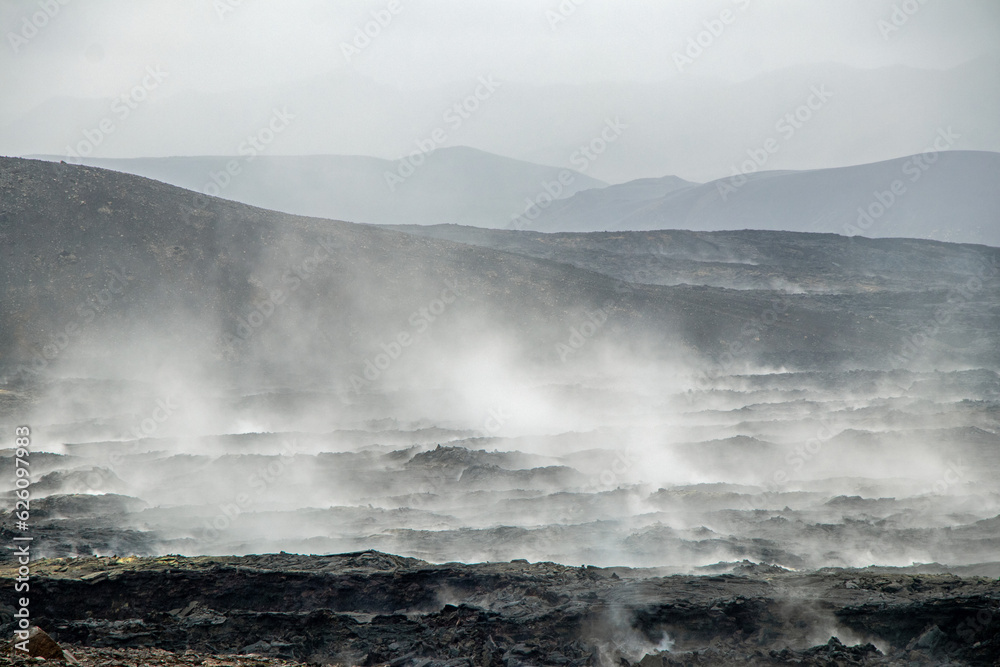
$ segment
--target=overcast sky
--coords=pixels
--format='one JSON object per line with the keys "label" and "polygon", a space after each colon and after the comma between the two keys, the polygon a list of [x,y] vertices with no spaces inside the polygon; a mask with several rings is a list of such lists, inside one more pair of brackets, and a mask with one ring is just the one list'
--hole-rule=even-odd
{"label": "overcast sky", "polygon": [[[0,5],[0,21],[5,37],[0,61],[5,104],[33,105],[50,96],[103,96],[116,94],[148,63],[163,63],[175,76],[173,92],[256,86],[347,70],[398,86],[423,87],[477,76],[486,70],[505,80],[541,83],[664,79],[679,76],[673,55],[725,10],[732,11],[732,21],[691,70],[692,75],[746,78],[765,71],[808,63],[836,62],[867,68],[898,64],[928,68],[947,68],[979,56],[1000,54],[1000,3],[995,0],[633,0],[557,0],[541,1],[399,0],[400,10],[367,48],[347,62],[341,48],[375,12],[387,9],[390,1],[360,2],[305,0],[77,0],[69,2],[14,54],[9,32],[21,33],[24,20],[40,10],[40,0],[4,0]],[[891,20],[894,5],[920,8],[897,31],[887,32],[878,21]]]}
{"label": "overcast sky", "polygon": [[[258,117],[243,120],[255,128],[273,104],[292,99],[291,84],[308,81],[304,88],[348,104],[354,89],[368,101],[355,104],[364,118],[383,106],[388,94],[373,82],[405,92],[381,120],[400,135],[390,139],[337,137],[324,143],[305,121],[274,152],[353,152],[390,157],[401,155],[451,102],[459,85],[485,74],[512,85],[589,84],[600,82],[661,82],[702,85],[719,89],[774,71],[832,63],[866,69],[898,65],[941,71],[986,56],[1000,63],[1000,0],[379,0],[373,1],[253,0],[0,0],[0,154],[56,153],[109,112],[81,105],[79,112],[60,98],[113,98],[133,88],[152,66],[169,72],[169,85],[159,86],[141,117],[106,142],[94,155],[219,154],[234,142],[198,119],[259,103]],[[533,151],[512,144],[547,143],[527,135],[472,141],[476,131],[499,127],[505,120],[485,115],[448,140],[527,159],[557,160],[573,141],[589,139],[583,130]],[[955,116],[930,113],[909,143],[887,144],[884,152],[789,163],[788,167],[843,162],[918,150],[928,129]],[[763,130],[788,109],[789,99],[758,111]],[[418,103],[403,103],[406,91],[438,90]],[[378,34],[367,43],[355,39],[366,26]],[[593,109],[586,123],[599,124],[607,110]],[[169,134],[186,122],[184,138]],[[966,147],[993,147],[989,141],[971,142]],[[150,117],[159,114],[160,125],[152,129]],[[499,117],[502,100],[491,104]],[[838,103],[846,106],[842,84]],[[234,92],[222,103],[219,93]]]}

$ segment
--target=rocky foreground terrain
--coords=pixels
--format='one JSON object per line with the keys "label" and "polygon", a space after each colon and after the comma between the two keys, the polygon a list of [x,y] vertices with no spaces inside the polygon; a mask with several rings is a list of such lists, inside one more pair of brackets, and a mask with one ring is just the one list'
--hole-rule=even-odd
{"label": "rocky foreground terrain", "polygon": [[[33,564],[33,619],[84,664],[281,664],[263,658],[292,660],[297,664],[444,666],[582,665],[659,667],[665,665],[993,665],[1000,654],[1000,585],[996,579],[887,568],[798,572],[746,562],[717,565],[715,574],[666,576],[654,569],[577,567],[522,561],[476,564],[433,564],[371,551],[329,556],[266,555],[241,557],[78,558],[40,561]],[[9,566],[0,569],[0,594],[8,627],[15,569]]]}

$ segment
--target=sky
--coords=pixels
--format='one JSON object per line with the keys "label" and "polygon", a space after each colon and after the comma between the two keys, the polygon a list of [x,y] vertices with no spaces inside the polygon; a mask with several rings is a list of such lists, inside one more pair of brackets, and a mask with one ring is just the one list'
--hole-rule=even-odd
{"label": "sky", "polygon": [[[132,89],[153,66],[169,72],[169,81],[153,97],[184,99],[184,123],[197,123],[199,95],[204,96],[205,114],[220,103],[210,98],[229,93],[260,99],[264,106],[289,85],[319,88],[335,80],[337,96],[367,95],[379,87],[406,92],[448,90],[486,74],[504,82],[543,87],[613,83],[697,84],[719,88],[783,71],[837,64],[864,69],[900,66],[943,71],[983,57],[1000,59],[1000,3],[995,0],[628,0],[551,0],[543,1],[395,0],[359,1],[274,0],[3,0],[0,4],[0,154],[40,153],[55,150],[42,140],[32,149],[25,137],[45,130],[29,126],[33,113],[43,126],[92,122],[87,118],[72,119],[65,108],[50,118],[39,107],[67,104],[66,99],[110,99]],[[173,152],[165,144],[121,143],[106,145],[106,157],[221,151],[211,141],[177,141]],[[352,151],[384,157],[406,150],[401,139],[382,143],[371,141],[317,143],[324,152]],[[412,121],[407,109],[396,109],[383,120],[396,125]],[[502,151],[505,142],[491,139],[478,147]],[[513,146],[507,153],[522,158],[533,157]]]}

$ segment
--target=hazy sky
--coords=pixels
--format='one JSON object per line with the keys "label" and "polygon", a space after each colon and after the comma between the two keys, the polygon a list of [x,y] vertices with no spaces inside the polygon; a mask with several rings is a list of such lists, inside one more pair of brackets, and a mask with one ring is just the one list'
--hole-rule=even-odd
{"label": "hazy sky", "polygon": [[[612,180],[671,173],[700,178],[727,175],[732,161],[773,131],[774,119],[794,109],[810,85],[834,85],[836,101],[812,127],[783,152],[773,168],[803,168],[857,163],[917,152],[939,127],[962,121],[963,148],[995,150],[1000,138],[995,122],[963,117],[965,110],[980,106],[980,118],[992,118],[997,88],[989,83],[1000,66],[1000,0],[380,0],[367,1],[267,0],[0,0],[0,155],[64,154],[108,117],[118,123],[93,156],[208,155],[233,154],[241,139],[267,121],[274,106],[293,106],[297,123],[269,151],[275,154],[330,153],[399,157],[441,122],[441,114],[486,75],[509,85],[443,145],[468,145],[520,159],[565,165],[575,145],[588,140],[605,119],[623,115],[639,123],[614,155],[594,167],[600,177]],[[900,72],[865,81],[823,67],[832,63],[866,70],[897,65],[942,71],[985,56],[991,60],[951,88]],[[170,74],[128,120],[107,102],[149,79],[150,67]],[[665,82],[643,104],[600,87],[575,92],[562,84]],[[857,149],[831,155],[847,130]],[[732,86],[780,70],[762,86]],[[642,162],[642,150],[677,159]],[[666,141],[653,147],[648,138],[657,131]],[[101,99],[100,103],[75,102],[66,98]],[[739,114],[741,127],[724,129]],[[698,154],[705,164],[688,164]]]}
{"label": "hazy sky", "polygon": [[[214,90],[264,85],[340,71],[350,71],[398,86],[425,87],[477,76],[486,70],[505,80],[544,83],[613,80],[657,80],[679,76],[673,55],[724,11],[732,12],[730,22],[690,71],[691,75],[747,78],[765,71],[806,63],[837,62],[866,68],[897,64],[942,69],[979,56],[1000,54],[1000,3],[995,0],[640,0],[619,1],[583,0],[542,1],[398,0],[398,11],[369,46],[348,61],[341,49],[376,12],[388,10],[390,1],[248,0],[71,0],[15,53],[10,38],[47,0],[4,0],[0,5],[4,42],[0,55],[0,77],[6,106],[29,107],[51,96],[113,96],[149,63],[168,65],[174,78],[173,94],[189,89]],[[894,6],[914,11],[896,32],[879,28],[879,20],[891,20]]]}

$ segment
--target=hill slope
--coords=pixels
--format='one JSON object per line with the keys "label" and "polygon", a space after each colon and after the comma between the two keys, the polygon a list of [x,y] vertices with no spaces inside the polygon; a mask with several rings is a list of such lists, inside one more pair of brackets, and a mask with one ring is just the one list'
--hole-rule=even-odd
{"label": "hill slope", "polygon": [[525,208],[524,200],[543,192],[542,183],[556,180],[564,170],[573,178],[565,187],[564,197],[581,190],[604,187],[603,182],[580,173],[511,159],[465,147],[443,148],[401,162],[370,157],[326,155],[276,156],[260,154],[247,144],[239,156],[114,159],[93,158],[81,160],[84,164],[142,176],[194,191],[286,213],[366,223],[394,223],[405,220],[415,224],[450,223],[500,227]]}
{"label": "hill slope", "polygon": [[[419,355],[429,375],[398,373],[426,381],[461,363],[457,351],[477,359],[490,344],[498,344],[517,359],[559,364],[558,346],[599,307],[608,315],[608,324],[586,352],[595,354],[603,346],[639,346],[654,357],[672,358],[686,348],[710,359],[745,336],[746,327],[780,300],[782,315],[744,354],[746,360],[780,359],[787,364],[859,363],[884,365],[908,334],[948,303],[949,287],[989,269],[996,256],[985,248],[962,257],[964,265],[932,284],[897,293],[877,286],[961,253],[935,244],[857,241],[888,262],[870,267],[876,289],[793,295],[776,289],[734,290],[721,279],[702,283],[727,287],[622,283],[628,263],[610,269],[605,259],[579,260],[580,250],[590,244],[602,258],[642,254],[606,235],[567,237],[544,253],[516,247],[492,248],[417,236],[390,229],[285,215],[213,198],[204,209],[190,209],[191,193],[156,182],[104,170],[17,159],[0,160],[0,238],[5,259],[0,302],[3,363],[9,369],[29,361],[45,367],[45,358],[130,359],[141,365],[182,353],[197,359],[263,374],[301,373],[341,384],[398,335],[428,332],[431,343]],[[983,335],[995,322],[994,289],[981,289],[955,305],[953,318],[937,332],[931,348],[944,359],[984,362],[998,353]],[[705,251],[705,243],[697,240],[658,260],[666,273],[692,269],[690,262],[708,260],[697,271],[712,274],[734,266]],[[832,258],[845,240],[789,236],[779,239],[759,235],[757,241],[796,255],[817,244]],[[446,290],[448,280],[463,296],[445,309],[447,326],[432,326],[439,315],[420,314]],[[748,272],[760,260],[750,255],[736,258],[735,265]],[[878,255],[886,243],[915,250]],[[732,236],[723,245],[738,246],[744,241]],[[419,365],[415,354],[403,360]]]}

